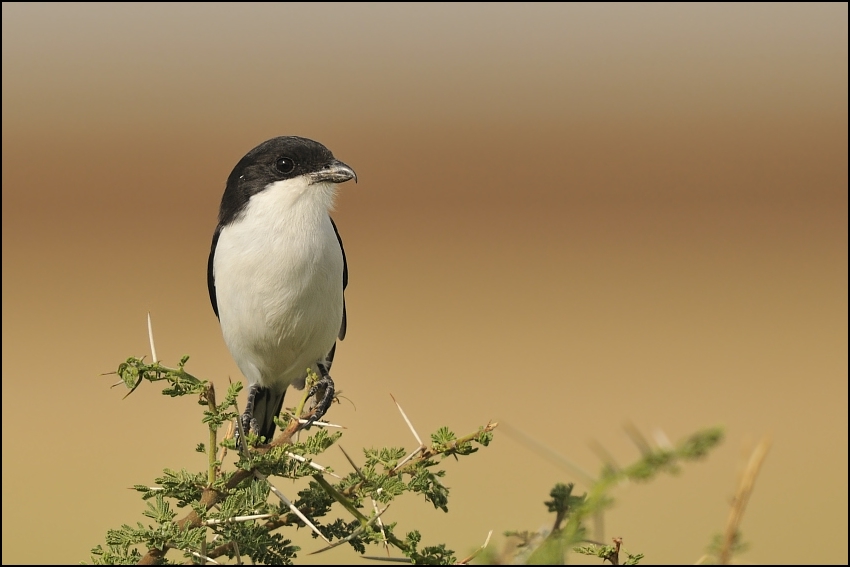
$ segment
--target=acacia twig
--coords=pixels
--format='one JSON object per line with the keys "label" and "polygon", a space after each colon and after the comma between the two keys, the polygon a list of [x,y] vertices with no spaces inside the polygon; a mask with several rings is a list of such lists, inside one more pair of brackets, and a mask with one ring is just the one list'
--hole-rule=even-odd
{"label": "acacia twig", "polygon": [[720,564],[725,565],[729,564],[733,550],[733,545],[736,539],[742,517],[750,496],[754,487],[754,483],[771,444],[770,439],[766,437],[754,449],[743,472],[729,513],[718,559]]}

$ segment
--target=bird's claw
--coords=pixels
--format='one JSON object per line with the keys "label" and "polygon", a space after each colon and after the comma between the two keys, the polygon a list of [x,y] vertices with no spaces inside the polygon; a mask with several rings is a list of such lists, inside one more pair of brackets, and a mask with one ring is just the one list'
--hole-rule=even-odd
{"label": "bird's claw", "polygon": [[[258,384],[252,384],[248,393],[248,398],[245,410],[239,417],[242,426],[242,430],[247,438],[248,432],[253,431],[256,435],[261,430],[258,422],[253,415],[256,396],[260,388]],[[240,444],[239,433],[237,430],[236,436],[237,448]]]}
{"label": "bird's claw", "polygon": [[312,386],[308,393],[308,399],[318,393],[323,392],[321,398],[319,398],[312,414],[299,429],[307,429],[316,421],[323,417],[333,402],[335,395],[335,385],[325,366],[320,363],[318,366],[321,376],[317,382]]}

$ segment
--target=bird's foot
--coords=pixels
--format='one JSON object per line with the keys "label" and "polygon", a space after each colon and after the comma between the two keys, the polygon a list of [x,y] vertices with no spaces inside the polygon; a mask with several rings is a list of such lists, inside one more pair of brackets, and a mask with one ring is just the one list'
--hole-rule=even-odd
{"label": "bird's foot", "polygon": [[249,414],[246,410],[240,417],[243,431],[247,434],[251,431],[255,433],[259,432],[260,427],[258,421],[254,418],[253,414]]}
{"label": "bird's foot", "polygon": [[317,382],[313,385],[308,393],[308,398],[317,394],[317,403],[313,413],[301,427],[301,429],[307,429],[316,421],[323,417],[332,403],[335,396],[335,385],[326,367],[322,364],[317,364],[321,376]]}
{"label": "bird's foot", "polygon": [[[245,411],[240,416],[242,428],[246,436],[251,431],[258,433],[260,429],[259,423],[254,417],[254,409],[256,396],[260,388],[259,384],[253,384],[249,388]],[[238,430],[236,435],[237,447],[240,445]]]}

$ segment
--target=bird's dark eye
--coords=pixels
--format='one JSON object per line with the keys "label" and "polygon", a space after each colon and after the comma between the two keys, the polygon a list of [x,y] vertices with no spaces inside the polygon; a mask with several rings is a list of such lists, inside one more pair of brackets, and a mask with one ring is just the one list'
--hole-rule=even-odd
{"label": "bird's dark eye", "polygon": [[275,169],[281,173],[288,174],[292,172],[295,168],[295,164],[294,160],[288,157],[279,157],[275,162]]}

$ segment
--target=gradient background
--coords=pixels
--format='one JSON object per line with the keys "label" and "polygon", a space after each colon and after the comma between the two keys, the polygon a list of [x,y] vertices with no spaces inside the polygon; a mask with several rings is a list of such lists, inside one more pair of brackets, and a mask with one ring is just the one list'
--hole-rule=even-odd
{"label": "gradient background", "polygon": [[[159,358],[169,364],[190,353],[189,370],[224,389],[228,377],[241,378],[222,341],[206,290],[206,259],[226,176],[245,152],[270,137],[291,133],[318,139],[358,172],[360,183],[343,185],[335,214],[350,265],[348,337],[338,350],[333,375],[347,398],[329,416],[348,427],[341,445],[357,456],[362,446],[415,444],[389,397],[395,395],[423,436],[446,424],[462,435],[493,419],[511,424],[589,471],[600,470],[594,440],[625,464],[639,457],[622,426],[631,421],[649,436],[661,429],[673,442],[705,426],[725,425],[728,439],[707,461],[687,466],[682,475],[617,489],[617,506],[606,518],[606,538],[618,534],[650,563],[694,562],[723,527],[746,449],[767,434],[774,442],[742,523],[749,562],[847,563],[847,125],[848,13],[847,4],[621,5],[3,4],[3,562],[75,562],[86,559],[108,529],[140,520],[144,505],[129,485],[151,483],[163,467],[203,469],[205,459],[192,448],[206,438],[194,399],[169,400],[147,382],[126,401],[108,373],[128,356],[149,354],[145,315],[152,312]],[[505,430],[497,430],[494,445],[461,463],[446,462],[452,495],[449,517],[411,496],[386,513],[403,528],[422,527],[427,543],[445,542],[462,557],[494,531],[534,529],[552,522],[543,505],[554,482],[578,480]],[[355,561],[347,547],[307,558],[319,545],[301,530],[302,561]],[[333,449],[323,463],[348,471],[342,455]]]}

